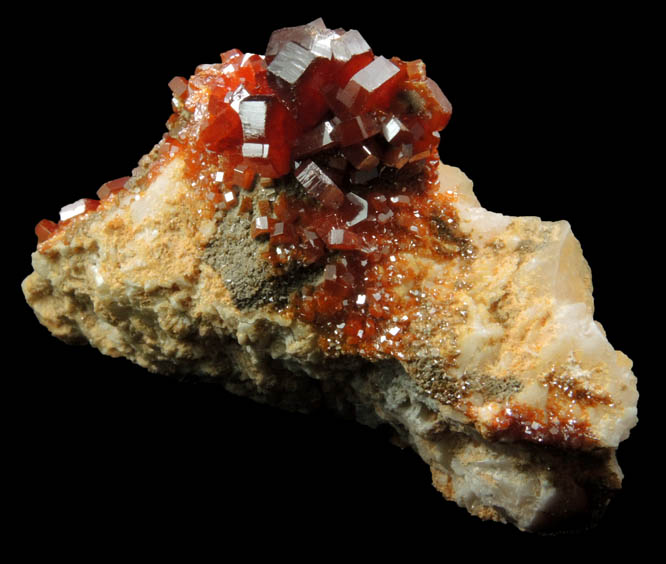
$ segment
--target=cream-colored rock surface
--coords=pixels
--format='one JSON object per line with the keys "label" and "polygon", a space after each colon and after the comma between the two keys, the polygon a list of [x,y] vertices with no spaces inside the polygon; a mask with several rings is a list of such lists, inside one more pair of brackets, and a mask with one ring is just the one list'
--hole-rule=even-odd
{"label": "cream-colored rock surface", "polygon": [[[176,156],[144,190],[128,190],[111,197],[98,212],[78,217],[33,253],[34,272],[23,281],[24,295],[41,323],[65,342],[88,342],[106,355],[125,357],[154,372],[188,374],[219,382],[232,392],[287,409],[309,411],[324,405],[355,416],[363,425],[391,424],[402,442],[414,448],[431,469],[434,485],[442,494],[482,518],[509,522],[525,530],[564,529],[593,522],[623,478],[614,451],[637,422],[637,392],[630,359],[610,346],[600,325],[594,321],[590,271],[568,223],[505,216],[482,209],[473,192],[471,181],[457,168],[441,165],[439,190],[455,192],[460,231],[465,237],[464,251],[444,265],[414,257],[415,267],[424,273],[422,288],[430,313],[410,326],[419,338],[409,360],[392,358],[374,361],[358,357],[325,357],[312,328],[272,305],[255,242],[247,236],[249,224],[236,210],[206,218],[183,175],[183,162]],[[239,299],[239,295],[263,296],[262,300]]]}

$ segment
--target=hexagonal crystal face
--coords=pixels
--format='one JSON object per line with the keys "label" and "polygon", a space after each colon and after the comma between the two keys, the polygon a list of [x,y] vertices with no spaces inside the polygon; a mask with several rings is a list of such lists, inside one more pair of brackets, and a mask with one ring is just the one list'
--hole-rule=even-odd
{"label": "hexagonal crystal face", "polygon": [[371,63],[356,73],[351,80],[352,81],[368,92],[373,92],[379,88],[400,71],[399,67],[394,64],[383,57],[379,56],[374,59]]}
{"label": "hexagonal crystal face", "polygon": [[299,182],[311,196],[317,199],[326,207],[334,209],[338,209],[344,200],[344,194],[331,178],[314,161],[308,160],[299,167],[295,172],[296,178]]}
{"label": "hexagonal crystal face", "polygon": [[312,62],[317,58],[315,54],[297,44],[289,41],[277,54],[275,58],[268,67],[269,72],[283,80],[290,85],[294,85],[303,75]]}
{"label": "hexagonal crystal face", "polygon": [[64,206],[60,211],[60,221],[65,221],[72,218],[85,212],[87,208],[86,205],[86,200],[87,199],[83,198],[71,204]]}
{"label": "hexagonal crystal face", "polygon": [[331,41],[332,54],[334,58],[339,61],[348,62],[353,57],[360,54],[366,53],[371,51],[370,47],[361,35],[357,30],[351,30],[336,38]]}
{"label": "hexagonal crystal face", "polygon": [[239,113],[241,120],[244,140],[260,139],[266,137],[266,123],[268,111],[268,102],[269,98],[264,96],[258,96],[254,97],[250,96],[239,102]]}

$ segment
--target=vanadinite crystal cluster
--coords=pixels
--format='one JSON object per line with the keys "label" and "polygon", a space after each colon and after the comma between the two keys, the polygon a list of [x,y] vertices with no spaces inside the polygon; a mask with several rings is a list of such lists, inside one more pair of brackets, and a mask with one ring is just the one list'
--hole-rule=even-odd
{"label": "vanadinite crystal cluster", "polygon": [[[306,25],[278,30],[271,35],[265,55],[243,53],[236,48],[221,54],[221,63],[200,65],[189,80],[179,76],[170,81],[174,111],[160,149],[160,158],[137,184],[149,182],[176,154],[185,159],[192,189],[210,203],[210,210],[238,210],[250,217],[252,237],[269,242],[264,258],[272,263],[277,276],[301,267],[324,272],[322,277],[291,295],[289,306],[300,320],[317,325],[326,351],[358,351],[371,356],[394,355],[404,359],[402,344],[413,316],[422,316],[420,283],[404,253],[441,259],[467,250],[451,236],[448,244],[442,242],[442,233],[453,234],[455,220],[449,196],[436,193],[439,134],[451,117],[451,105],[437,84],[426,75],[424,62],[377,56],[357,30],[329,30],[320,19]],[[60,225],[99,207],[100,201],[83,199],[62,209]],[[100,188],[97,195],[104,201],[124,188],[130,177],[111,181]],[[46,241],[59,226],[45,219],[35,228],[40,242]],[[264,198],[255,192],[257,187],[272,188]]]}
{"label": "vanadinite crystal cluster", "polygon": [[358,31],[330,30],[320,21],[273,32],[264,56],[226,50],[218,63],[198,66],[193,77],[171,79],[173,111],[163,136],[130,176],[103,184],[96,199],[82,199],[61,209],[60,223],[44,220],[36,227],[39,243],[22,290],[41,323],[66,343],[89,342],[105,354],[128,359],[152,371],[217,381],[231,392],[291,410],[310,411],[326,407],[372,426],[390,424],[401,444],[410,445],[429,464],[436,489],[474,514],[532,530],[561,530],[593,521],[622,482],[614,451],[637,422],[637,390],[629,359],[611,346],[594,316],[590,270],[568,222],[506,216],[483,209],[463,172],[438,160],[439,133],[449,122],[451,106],[438,86],[425,75],[425,63],[375,55]]}

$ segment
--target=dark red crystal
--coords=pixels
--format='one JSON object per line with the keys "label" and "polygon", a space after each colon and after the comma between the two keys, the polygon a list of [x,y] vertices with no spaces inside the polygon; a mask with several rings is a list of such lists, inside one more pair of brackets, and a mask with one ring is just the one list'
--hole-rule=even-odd
{"label": "dark red crystal", "polygon": [[362,246],[362,240],[353,232],[347,229],[333,228],[327,233],[325,240],[326,245],[331,249],[338,250],[359,250]]}
{"label": "dark red crystal", "polygon": [[359,143],[376,135],[381,131],[382,125],[379,117],[373,114],[362,114],[345,121],[340,122],[331,132],[331,138],[344,147]]}
{"label": "dark red crystal", "polygon": [[338,209],[344,200],[344,194],[331,178],[325,171],[312,160],[308,160],[299,167],[295,172],[295,176],[298,181],[305,189],[308,194],[314,198],[320,201],[325,208],[334,209]]}
{"label": "dark red crystal", "polygon": [[380,163],[382,156],[382,151],[377,142],[372,139],[368,139],[363,142],[345,147],[342,152],[348,161],[358,170],[368,170],[374,168]]}
{"label": "dark red crystal", "polygon": [[209,114],[206,120],[202,121],[200,137],[201,141],[207,149],[218,152],[230,147],[236,146],[241,141],[241,132],[240,121],[238,115],[229,104],[224,103],[220,98],[212,98],[209,107]]}
{"label": "dark red crystal", "polygon": [[276,223],[274,219],[264,215],[255,218],[252,224],[251,231],[251,235],[255,238],[261,235],[266,235],[271,233]]}
{"label": "dark red crystal", "polygon": [[296,122],[287,109],[275,95],[260,95],[258,96],[249,96],[240,102],[239,114],[242,125],[243,143],[241,150],[249,165],[261,175],[276,178],[287,174],[291,169],[291,145],[296,129]]}

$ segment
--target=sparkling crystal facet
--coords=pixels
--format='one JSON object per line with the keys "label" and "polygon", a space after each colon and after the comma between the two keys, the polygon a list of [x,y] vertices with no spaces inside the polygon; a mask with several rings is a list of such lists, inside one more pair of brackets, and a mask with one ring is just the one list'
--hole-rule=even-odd
{"label": "sparkling crystal facet", "polygon": [[281,79],[290,85],[294,85],[303,75],[309,66],[316,57],[313,53],[293,42],[287,42],[280,50],[273,61],[268,65],[268,71]]}
{"label": "sparkling crystal facet", "polygon": [[347,62],[354,56],[369,52],[371,51],[370,47],[361,35],[357,30],[350,30],[337,38],[332,40],[331,44],[333,56],[336,60]]}
{"label": "sparkling crystal facet", "polygon": [[357,250],[362,246],[362,242],[356,234],[349,230],[334,228],[328,234],[325,240],[327,246],[332,249],[339,250]]}
{"label": "sparkling crystal facet", "polygon": [[342,152],[347,159],[356,169],[363,170],[368,170],[377,166],[381,162],[382,151],[377,143],[371,138],[361,143],[356,144],[345,147]]}
{"label": "sparkling crystal facet", "polygon": [[355,225],[366,220],[368,216],[368,202],[353,192],[349,192],[347,195],[347,198],[360,209],[359,210],[352,220],[347,221],[347,225],[350,227]]}
{"label": "sparkling crystal facet", "polygon": [[321,202],[325,207],[333,209],[338,209],[344,200],[344,194],[340,189],[333,181],[314,161],[308,160],[299,167],[295,172],[296,179],[301,183],[310,195]]}
{"label": "sparkling crystal facet", "polygon": [[332,139],[331,134],[334,128],[334,123],[331,121],[324,121],[314,128],[303,134],[295,140],[293,148],[293,157],[300,158],[317,153],[334,146],[338,143]]}
{"label": "sparkling crystal facet", "polygon": [[413,135],[407,126],[395,116],[391,116],[391,118],[382,124],[382,132],[385,139],[390,143],[395,145],[409,143],[412,139]]}
{"label": "sparkling crystal facet", "polygon": [[266,137],[266,126],[268,111],[268,106],[272,99],[270,96],[251,96],[242,100],[239,105],[239,114],[241,121],[244,140],[263,139]]}
{"label": "sparkling crystal facet", "polygon": [[99,205],[99,201],[86,198],[83,198],[71,204],[64,206],[60,211],[60,221],[65,221],[79,215],[83,214],[88,211],[95,210]]}

